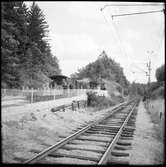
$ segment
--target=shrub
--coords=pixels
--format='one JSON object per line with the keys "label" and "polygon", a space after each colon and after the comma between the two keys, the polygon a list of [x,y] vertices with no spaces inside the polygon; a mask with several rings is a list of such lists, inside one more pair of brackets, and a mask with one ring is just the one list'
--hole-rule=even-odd
{"label": "shrub", "polygon": [[164,92],[164,87],[162,86],[160,87],[151,93],[151,99],[157,99],[159,97],[164,98],[165,94],[164,95],[165,90]]}
{"label": "shrub", "polygon": [[103,108],[108,107],[114,104],[112,102],[109,98],[107,98],[104,96],[100,96],[96,95],[96,92],[87,92],[87,97],[88,95],[87,102],[88,107],[92,107]]}
{"label": "shrub", "polygon": [[153,82],[152,84],[151,82],[150,88],[149,88],[151,92],[155,90],[160,87],[160,84],[157,82]]}
{"label": "shrub", "polygon": [[160,67],[156,69],[156,75],[155,73],[156,77],[156,78],[158,82],[166,80],[165,79],[165,65],[164,65],[160,66]]}
{"label": "shrub", "polygon": [[115,96],[114,94],[110,97],[112,98],[112,102],[115,104],[121,103],[124,102],[124,98],[121,96]]}

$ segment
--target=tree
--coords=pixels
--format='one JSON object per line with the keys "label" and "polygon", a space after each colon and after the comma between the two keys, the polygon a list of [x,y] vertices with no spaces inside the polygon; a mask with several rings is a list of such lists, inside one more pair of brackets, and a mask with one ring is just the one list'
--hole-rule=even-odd
{"label": "tree", "polygon": [[35,87],[40,87],[46,83],[49,79],[49,75],[62,73],[59,67],[58,60],[55,56],[52,55],[51,50],[49,44],[47,40],[48,32],[48,25],[46,21],[43,13],[37,4],[34,1],[32,5],[29,10],[23,1],[16,1],[14,2],[1,2],[1,12],[2,16],[1,27],[1,42],[2,66],[1,65],[2,78],[1,79],[2,87],[11,88],[17,88],[22,86]]}
{"label": "tree", "polygon": [[123,70],[118,63],[117,64],[114,60],[107,56],[107,55],[104,50],[99,56],[97,60],[91,63],[90,63],[81,69],[78,70],[78,72],[70,76],[81,79],[84,78],[89,78],[93,81],[95,81],[99,82],[101,78],[104,79],[110,80],[118,82],[121,86],[126,87],[129,83],[123,73]]}
{"label": "tree", "polygon": [[60,73],[60,71],[58,63],[51,53],[51,50],[47,40],[48,30],[48,25],[46,21],[43,13],[39,7],[34,1],[28,13],[28,25],[27,29],[28,39],[28,51],[26,55],[26,66],[27,68],[23,70],[28,75],[21,75],[28,79],[32,82],[29,82],[30,86],[34,87],[35,84],[38,85],[37,82],[43,83],[44,85],[44,82],[49,80],[48,76],[54,72]]}
{"label": "tree", "polygon": [[14,11],[15,3],[13,2],[2,2],[1,5],[2,5],[1,8],[2,19],[1,24],[1,52],[2,56],[1,59],[2,63],[1,70],[2,77],[1,79],[2,83],[2,87],[14,87],[12,86],[18,87],[19,85],[19,79],[17,70],[17,66],[19,62],[19,60],[17,54],[19,42],[16,38],[17,29],[15,23],[14,18],[13,20],[15,13],[15,9]]}
{"label": "tree", "polygon": [[47,50],[45,54],[45,58],[44,62],[45,60],[45,65],[43,65],[42,70],[45,75],[49,76],[54,75],[61,74],[61,71],[59,66],[59,62],[56,56],[54,56],[51,52],[50,46],[48,44],[47,49]]}
{"label": "tree", "polygon": [[[46,23],[44,15],[43,13],[39,7],[34,1],[30,9],[28,17],[28,21],[29,23],[28,28],[28,32],[30,47],[32,48],[33,60],[35,64],[44,64],[44,53],[46,52],[47,48],[47,43],[45,39],[43,39],[47,37],[48,28],[47,21]],[[38,50],[38,56],[35,56],[35,54],[37,50]],[[33,53],[34,51],[35,53]]]}
{"label": "tree", "polygon": [[156,69],[156,75],[155,73],[156,77],[156,78],[158,82],[165,81],[165,65],[164,65],[160,66],[160,67]]}

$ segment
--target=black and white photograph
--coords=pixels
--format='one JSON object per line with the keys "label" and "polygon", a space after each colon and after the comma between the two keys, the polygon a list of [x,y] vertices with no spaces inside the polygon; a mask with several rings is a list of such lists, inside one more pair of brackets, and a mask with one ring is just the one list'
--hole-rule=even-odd
{"label": "black and white photograph", "polygon": [[2,164],[78,165],[164,165],[165,161],[164,151],[165,145],[165,24],[165,3],[161,1],[156,2],[134,1],[1,1],[1,8],[1,156]]}

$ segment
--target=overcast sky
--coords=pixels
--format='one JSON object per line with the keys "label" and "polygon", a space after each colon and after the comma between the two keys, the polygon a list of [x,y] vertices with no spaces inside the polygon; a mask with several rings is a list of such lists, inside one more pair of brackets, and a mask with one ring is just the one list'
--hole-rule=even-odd
{"label": "overcast sky", "polygon": [[[163,12],[140,15],[133,15],[122,17],[114,17],[113,21],[110,16],[116,14],[139,12],[144,11],[150,11],[163,9],[163,6],[141,6],[107,7],[101,12],[100,8],[107,4],[120,4],[120,2],[87,2],[79,1],[81,2],[63,1],[56,2],[50,1],[41,2],[36,1],[36,2],[42,10],[45,15],[46,20],[49,26],[49,36],[52,52],[59,60],[60,67],[62,70],[62,74],[69,76],[80,68],[83,67],[89,63],[95,61],[104,49],[108,56],[112,58],[121,65],[127,78],[130,82],[135,81],[136,82],[147,83],[147,78],[145,73],[141,72],[140,68],[146,71],[147,70],[146,63],[148,59],[148,56],[151,56],[152,66],[152,73],[151,80],[155,82],[155,69],[165,63],[165,49],[164,44],[165,40],[164,29],[164,16]],[[28,7],[32,2],[27,2]],[[133,4],[137,2],[132,2]],[[126,2],[130,4],[132,3]]]}

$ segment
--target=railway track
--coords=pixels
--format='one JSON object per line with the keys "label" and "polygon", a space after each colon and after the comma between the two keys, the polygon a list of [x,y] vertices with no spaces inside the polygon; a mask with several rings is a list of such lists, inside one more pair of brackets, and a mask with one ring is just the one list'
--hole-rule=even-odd
{"label": "railway track", "polygon": [[139,100],[133,100],[123,104],[112,110],[110,114],[95,122],[94,122],[87,126],[81,128],[76,132],[68,137],[64,138],[59,142],[54,145],[50,146],[42,152],[42,150],[32,149],[31,152],[37,154],[32,158],[23,162],[23,163],[28,164],[38,163],[53,164],[97,164],[99,165],[109,163],[122,163],[122,164],[127,162],[125,158],[130,155],[125,151],[131,149],[131,142],[135,128],[135,120],[137,112],[136,108],[138,104]]}

